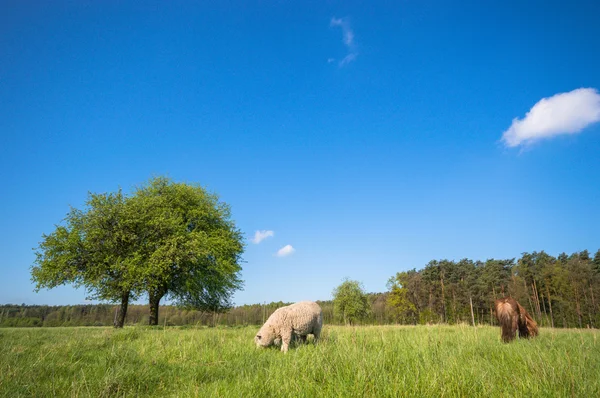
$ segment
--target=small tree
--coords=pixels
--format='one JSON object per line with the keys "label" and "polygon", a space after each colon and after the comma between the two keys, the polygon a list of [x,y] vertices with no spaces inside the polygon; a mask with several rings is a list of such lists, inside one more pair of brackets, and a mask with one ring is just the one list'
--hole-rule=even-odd
{"label": "small tree", "polygon": [[333,293],[334,311],[337,317],[346,324],[354,324],[364,319],[369,314],[369,305],[367,296],[361,283],[357,281],[350,280],[346,278],[339,286],[334,289]]}
{"label": "small tree", "polygon": [[32,268],[32,279],[36,285],[36,292],[43,288],[52,288],[65,284],[72,284],[78,287],[84,286],[91,298],[120,303],[119,313],[115,320],[114,327],[123,327],[130,298],[134,298],[141,289],[139,281],[135,276],[135,263],[138,240],[135,229],[136,216],[127,205],[127,201],[119,189],[118,193],[98,194],[89,193],[85,210],[71,209],[64,221],[64,225],[59,225],[50,235],[43,235],[43,239],[36,250],[35,264]]}
{"label": "small tree", "polygon": [[416,323],[416,317],[417,313],[415,305],[410,301],[407,288],[405,287],[407,283],[408,275],[406,272],[398,272],[396,276],[389,279],[388,284],[389,294],[387,300],[387,305],[393,309],[395,319],[401,323]]}

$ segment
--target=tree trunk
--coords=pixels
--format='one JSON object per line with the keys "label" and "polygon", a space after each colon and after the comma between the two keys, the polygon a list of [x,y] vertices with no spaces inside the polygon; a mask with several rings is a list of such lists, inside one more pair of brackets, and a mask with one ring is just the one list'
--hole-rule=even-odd
{"label": "tree trunk", "polygon": [[114,327],[117,328],[123,328],[127,312],[130,293],[128,290],[127,292],[123,293],[121,297],[121,303],[117,314],[116,315],[114,323]]}
{"label": "tree trunk", "polygon": [[526,279],[523,279],[524,285],[530,308],[531,308],[533,313],[535,314],[535,308],[533,304],[532,305],[531,297],[528,290],[527,284],[525,280]]}
{"label": "tree trunk", "polygon": [[538,315],[538,319],[542,320],[542,315],[540,301],[539,292],[538,294],[537,285],[535,279],[534,279],[532,287],[534,292],[534,296],[536,301],[536,310]]}
{"label": "tree trunk", "polygon": [[443,322],[447,322],[447,318],[445,302],[445,294],[444,283],[443,272],[440,272],[441,291],[441,295],[443,316],[442,318]]}
{"label": "tree trunk", "polygon": [[548,284],[546,284],[547,294],[548,301],[550,313],[551,323],[551,327],[554,328],[554,324],[553,313],[552,309],[551,298],[549,289]]}
{"label": "tree trunk", "polygon": [[433,298],[432,287],[430,287],[429,298],[429,308],[431,312],[435,312],[433,310]]}
{"label": "tree trunk", "polygon": [[149,302],[150,310],[149,325],[153,326],[154,325],[158,325],[159,307],[159,303],[165,293],[159,290],[149,292]]}
{"label": "tree trunk", "polygon": [[546,307],[543,294],[542,292],[541,296],[541,300],[543,307],[544,314],[544,318],[542,318],[546,320],[547,323],[547,321],[548,315],[546,309]]}
{"label": "tree trunk", "polygon": [[593,291],[591,284],[590,285],[590,291],[592,303],[592,308],[591,312],[592,312],[594,318],[596,318],[596,306]]}
{"label": "tree trunk", "polygon": [[457,311],[456,298],[454,286],[452,286],[453,305],[453,322],[456,323],[460,320],[457,314]]}
{"label": "tree trunk", "polygon": [[579,327],[582,328],[582,316],[580,304],[579,296],[577,287],[575,287],[575,292],[576,306],[576,310],[578,318],[579,323]]}
{"label": "tree trunk", "polygon": [[589,321],[590,322],[588,326],[589,327],[594,327],[592,317],[591,312],[589,309],[590,305],[589,304],[587,295],[586,290],[587,289],[583,288],[585,302],[585,306],[587,309]]}
{"label": "tree trunk", "polygon": [[475,326],[475,323],[473,309],[472,298],[470,295],[470,305],[472,321],[473,326]]}

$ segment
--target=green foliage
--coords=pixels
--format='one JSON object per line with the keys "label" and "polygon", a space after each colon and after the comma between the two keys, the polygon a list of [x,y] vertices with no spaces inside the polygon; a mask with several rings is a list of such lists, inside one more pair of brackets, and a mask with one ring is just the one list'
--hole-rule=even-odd
{"label": "green foliage", "polygon": [[345,324],[355,324],[365,319],[369,312],[369,305],[367,296],[360,282],[347,279],[345,279],[342,284],[335,288],[333,292],[333,296],[334,310],[338,318],[342,320]]}
{"label": "green foliage", "polygon": [[228,205],[219,201],[217,196],[204,190],[201,186],[175,182],[158,176],[136,190],[130,201],[133,211],[137,214],[141,241],[138,254],[144,265],[139,276],[152,301],[153,297],[157,298],[156,305],[165,294],[182,306],[216,312],[225,310],[231,306],[230,299],[233,292],[241,287],[242,283],[239,277],[241,258],[244,248],[242,233],[236,228]]}
{"label": "green foliage", "polygon": [[594,269],[597,274],[600,274],[600,250],[599,250],[595,253],[593,261],[593,267]]}
{"label": "green foliage", "polygon": [[407,283],[409,273],[405,272],[400,272],[388,281],[388,287],[390,291],[387,300],[388,305],[390,306],[394,313],[396,320],[401,323],[416,323],[416,319],[417,311],[414,303],[409,300],[409,291],[405,286]]}
{"label": "green foliage", "polygon": [[35,251],[36,259],[31,271],[36,290],[43,288],[51,288],[65,284],[72,284],[77,287],[84,286],[91,297],[95,299],[114,301],[119,300],[125,292],[133,292],[133,297],[142,291],[136,272],[139,265],[136,257],[138,242],[135,224],[137,215],[133,213],[120,189],[117,193],[96,194],[90,193],[86,201],[84,210],[71,209],[64,221],[64,225],[57,226],[55,231],[48,235],[43,235],[42,240]]}
{"label": "green foliage", "polygon": [[[522,254],[520,259],[489,259],[484,262],[463,259],[457,262],[445,260],[431,261],[421,270],[400,273],[390,280],[390,307],[401,310],[397,320],[403,323],[411,323],[410,317],[402,316],[415,310],[420,323],[446,322],[451,323],[495,323],[492,308],[494,299],[509,295],[518,300],[542,325],[558,327],[598,327],[600,323],[600,274],[595,271],[595,264],[587,251],[570,255],[562,254],[555,258],[542,251]],[[407,308],[407,300],[414,305]]]}
{"label": "green foliage", "polygon": [[428,325],[435,324],[439,322],[439,316],[432,311],[431,309],[427,308],[424,309],[424,310],[419,313],[419,324],[422,325]]}
{"label": "green foliage", "polygon": [[600,395],[600,332],[593,330],[542,329],[540,336],[532,340],[518,340],[508,345],[501,343],[498,327],[421,326],[335,327],[325,325],[319,344],[300,345],[283,355],[276,349],[257,350],[252,341],[258,327],[222,328],[127,328],[120,330],[101,328],[68,328],[0,329],[0,397],[88,397],[346,397],[568,397],[592,397]]}

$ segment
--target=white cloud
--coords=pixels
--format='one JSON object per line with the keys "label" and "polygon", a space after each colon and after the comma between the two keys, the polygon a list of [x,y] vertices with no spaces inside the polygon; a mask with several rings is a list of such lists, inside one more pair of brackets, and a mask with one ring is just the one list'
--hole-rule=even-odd
{"label": "white cloud", "polygon": [[295,250],[292,246],[288,244],[277,251],[276,256],[281,257],[285,257],[295,252]]}
{"label": "white cloud", "polygon": [[557,135],[578,133],[591,124],[600,121],[600,95],[596,89],[590,88],[581,88],[569,92],[557,94],[540,100],[529,110],[523,119],[515,118],[508,130],[503,133],[502,140],[506,146],[511,147],[530,144],[540,139],[552,137]]}
{"label": "white cloud", "polygon": [[270,230],[264,230],[258,231],[258,229],[255,233],[254,237],[252,240],[253,243],[258,244],[265,239],[269,237],[273,237],[274,235],[274,231]]}
{"label": "white cloud", "polygon": [[[347,49],[349,53],[337,64],[341,67],[355,60],[358,54],[354,41],[354,33],[347,18],[337,18],[333,17],[330,22],[330,27],[339,27],[342,29],[343,37],[343,42]],[[334,58],[329,58],[328,63],[334,62]]]}
{"label": "white cloud", "polygon": [[347,55],[339,62],[339,66],[343,66],[347,64],[356,59],[356,54],[352,53],[351,53]]}

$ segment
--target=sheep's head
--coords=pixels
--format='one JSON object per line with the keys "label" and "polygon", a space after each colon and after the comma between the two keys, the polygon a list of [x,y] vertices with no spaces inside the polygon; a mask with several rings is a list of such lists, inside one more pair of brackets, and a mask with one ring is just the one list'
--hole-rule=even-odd
{"label": "sheep's head", "polygon": [[273,344],[276,338],[276,336],[273,329],[265,325],[259,331],[256,335],[254,339],[255,342],[258,347],[267,347]]}

